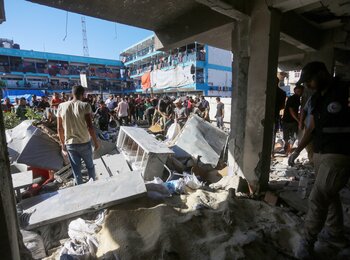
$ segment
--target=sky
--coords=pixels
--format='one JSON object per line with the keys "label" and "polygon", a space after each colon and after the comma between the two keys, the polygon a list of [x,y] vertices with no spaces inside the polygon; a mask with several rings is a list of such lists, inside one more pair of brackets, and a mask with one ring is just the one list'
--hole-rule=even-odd
{"label": "sky", "polygon": [[[83,43],[81,19],[81,15],[68,12],[68,23],[66,22],[67,12],[62,10],[49,7],[22,0],[4,0],[5,8],[6,21],[0,24],[0,38],[5,38],[13,40],[20,45],[21,49],[83,56]],[[120,52],[135,43],[153,34],[153,32],[146,30],[117,23],[107,21],[86,16],[86,24],[89,53],[90,57],[113,59],[119,59]],[[67,37],[66,34],[66,24],[67,24]]]}

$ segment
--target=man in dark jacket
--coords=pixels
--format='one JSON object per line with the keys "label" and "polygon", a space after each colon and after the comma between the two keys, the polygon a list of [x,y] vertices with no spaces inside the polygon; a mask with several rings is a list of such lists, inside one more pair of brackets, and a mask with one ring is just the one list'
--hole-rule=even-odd
{"label": "man in dark jacket", "polygon": [[339,247],[346,246],[346,242],[343,231],[343,212],[341,202],[339,196],[339,192],[348,182],[350,175],[350,112],[349,85],[341,82],[337,79],[332,77],[322,62],[311,62],[303,68],[299,82],[316,91],[311,98],[311,114],[309,124],[299,145],[293,154],[289,157],[289,164],[293,165],[295,160],[308,143],[312,141],[314,152],[314,160],[316,179],[309,198],[309,206],[307,215],[305,221],[305,237],[301,242],[297,251],[297,257],[301,259],[314,259],[313,254],[313,247],[317,239]]}
{"label": "man in dark jacket", "polygon": [[298,111],[299,113],[300,102],[301,96],[303,92],[303,87],[299,85],[297,85],[294,89],[294,95],[290,96],[287,101],[286,104],[283,117],[282,120],[283,134],[283,138],[285,143],[284,149],[286,154],[288,155],[291,153],[291,149],[296,139],[298,131],[299,120]]}

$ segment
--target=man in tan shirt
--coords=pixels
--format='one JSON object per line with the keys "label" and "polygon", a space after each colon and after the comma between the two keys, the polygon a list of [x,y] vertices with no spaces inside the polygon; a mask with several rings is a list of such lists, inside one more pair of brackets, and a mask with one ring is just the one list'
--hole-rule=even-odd
{"label": "man in tan shirt", "polygon": [[95,170],[93,162],[93,156],[90,138],[91,138],[94,144],[95,150],[99,148],[99,144],[97,140],[94,128],[92,122],[92,113],[91,106],[87,103],[82,101],[84,94],[84,88],[81,86],[74,86],[72,89],[73,100],[61,103],[58,108],[58,121],[57,126],[58,133],[62,147],[63,154],[67,154],[71,164],[76,184],[82,184],[81,165],[81,160],[83,159],[88,170],[89,178],[95,179]]}

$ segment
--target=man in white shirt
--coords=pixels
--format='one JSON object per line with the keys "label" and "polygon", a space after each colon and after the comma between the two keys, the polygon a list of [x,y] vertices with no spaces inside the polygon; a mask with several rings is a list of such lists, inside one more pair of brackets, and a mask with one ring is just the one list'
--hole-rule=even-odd
{"label": "man in white shirt", "polygon": [[113,111],[115,107],[115,101],[113,95],[108,96],[110,97],[105,101],[105,104],[110,111]]}
{"label": "man in white shirt", "polygon": [[124,97],[123,97],[121,101],[115,109],[116,112],[120,121],[121,125],[127,125],[128,123],[129,106]]}
{"label": "man in white shirt", "polygon": [[92,112],[90,104],[82,101],[84,94],[84,88],[81,86],[75,86],[72,88],[73,100],[59,104],[58,109],[58,116],[57,129],[62,148],[62,153],[67,155],[71,164],[75,181],[78,185],[83,183],[81,172],[81,160],[84,160],[90,178],[95,179],[95,170],[93,162],[93,156],[90,138],[91,138],[94,144],[95,150],[99,149],[99,144],[97,140],[94,128],[92,122]]}

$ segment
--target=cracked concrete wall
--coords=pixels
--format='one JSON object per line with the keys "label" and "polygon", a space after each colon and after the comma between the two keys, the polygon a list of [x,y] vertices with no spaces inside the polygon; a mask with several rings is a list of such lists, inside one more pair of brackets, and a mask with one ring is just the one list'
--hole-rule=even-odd
{"label": "cracked concrete wall", "polygon": [[[275,95],[276,78],[278,58],[280,13],[274,10],[270,11],[263,2],[257,1],[252,11],[250,21],[247,26],[249,38],[245,38],[246,46],[243,45],[244,40],[233,40],[232,44],[233,48],[239,48],[235,61],[240,64],[234,65],[233,72],[235,85],[233,87],[233,105],[231,126],[232,132],[229,149],[230,151],[229,164],[233,166],[235,170],[244,175],[250,185],[252,192],[257,192],[261,189],[266,188],[269,176],[270,158],[271,154]],[[233,37],[241,37],[243,36],[236,32]],[[246,49],[243,56],[242,54],[242,47]]]}

